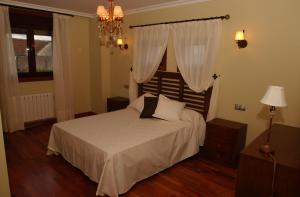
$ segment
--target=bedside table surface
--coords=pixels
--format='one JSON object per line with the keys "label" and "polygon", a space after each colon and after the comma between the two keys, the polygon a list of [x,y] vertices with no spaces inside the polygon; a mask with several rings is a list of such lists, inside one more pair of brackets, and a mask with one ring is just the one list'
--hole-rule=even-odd
{"label": "bedside table surface", "polygon": [[[271,133],[270,144],[275,151],[274,155],[276,158],[278,164],[296,169],[300,169],[300,128],[293,127],[279,124],[273,124],[271,128]],[[264,160],[271,162],[271,160],[267,158],[262,154],[261,154],[259,150],[260,146],[266,143],[267,135],[269,130],[266,130],[249,144],[240,154],[245,155],[259,159]]]}
{"label": "bedside table surface", "polygon": [[107,99],[118,101],[128,101],[128,98],[119,96],[115,96],[117,97],[110,97]]}
{"label": "bedside table surface", "polygon": [[247,124],[243,123],[236,122],[222,119],[218,118],[216,118],[208,122],[208,124],[214,124],[212,125],[222,126],[233,129],[240,129],[242,127],[247,127]]}

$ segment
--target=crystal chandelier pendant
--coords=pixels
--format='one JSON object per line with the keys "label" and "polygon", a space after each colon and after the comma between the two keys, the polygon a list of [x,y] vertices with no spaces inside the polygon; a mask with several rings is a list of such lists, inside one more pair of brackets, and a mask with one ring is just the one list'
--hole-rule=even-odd
{"label": "crystal chandelier pendant", "polygon": [[122,26],[124,14],[123,13],[121,6],[115,4],[114,0],[108,0],[108,6],[106,9],[103,5],[97,6],[98,24],[99,36],[100,44],[101,46],[112,47],[117,47],[117,40],[123,36],[123,31]]}

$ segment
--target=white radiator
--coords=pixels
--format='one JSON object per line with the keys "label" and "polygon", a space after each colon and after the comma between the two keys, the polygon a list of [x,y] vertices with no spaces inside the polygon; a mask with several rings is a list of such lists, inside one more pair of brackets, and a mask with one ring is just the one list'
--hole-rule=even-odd
{"label": "white radiator", "polygon": [[43,94],[39,94],[25,95],[21,96],[21,101],[23,114],[24,116],[25,122],[29,122],[33,121],[46,119],[53,118],[55,117],[54,110],[54,98],[52,93],[41,93]]}

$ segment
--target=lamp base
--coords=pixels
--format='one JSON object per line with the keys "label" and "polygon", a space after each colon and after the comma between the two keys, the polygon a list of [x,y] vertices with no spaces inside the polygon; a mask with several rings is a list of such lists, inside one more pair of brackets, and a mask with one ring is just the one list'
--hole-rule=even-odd
{"label": "lamp base", "polygon": [[272,147],[268,144],[263,144],[265,145],[261,145],[260,148],[260,152],[264,154],[274,154],[275,150],[274,152],[274,148],[273,150]]}

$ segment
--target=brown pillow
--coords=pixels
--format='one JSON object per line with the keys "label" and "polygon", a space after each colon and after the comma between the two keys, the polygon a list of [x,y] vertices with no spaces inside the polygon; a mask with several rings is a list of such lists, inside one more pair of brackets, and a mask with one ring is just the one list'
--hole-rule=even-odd
{"label": "brown pillow", "polygon": [[158,97],[146,97],[145,95],[144,100],[144,107],[140,115],[140,118],[155,118],[151,115],[153,115],[157,106],[158,101]]}

